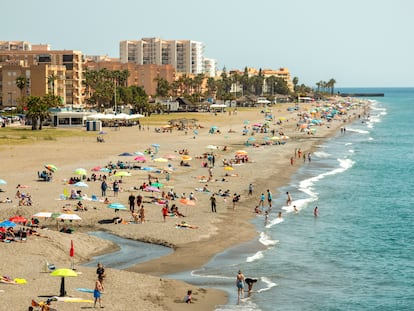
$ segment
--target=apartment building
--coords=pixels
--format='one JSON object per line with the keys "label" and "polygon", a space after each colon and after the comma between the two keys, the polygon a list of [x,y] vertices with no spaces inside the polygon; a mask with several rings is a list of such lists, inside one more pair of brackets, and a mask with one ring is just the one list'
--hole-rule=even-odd
{"label": "apartment building", "polygon": [[[5,100],[10,93],[17,96],[20,92],[15,83],[16,78],[21,75],[25,77],[29,82],[26,95],[33,95],[42,96],[48,93],[62,96],[65,105],[74,107],[78,107],[82,106],[83,100],[82,69],[83,57],[81,51],[67,50],[57,50],[53,51],[46,49],[26,50],[0,50],[0,79],[2,79],[0,86],[0,103],[5,106]],[[49,77],[52,74],[55,78],[51,86],[45,77]],[[20,70],[14,70],[11,66],[19,66]]]}
{"label": "apartment building", "polygon": [[134,85],[142,87],[145,91],[147,95],[152,96],[156,95],[157,79],[162,78],[171,84],[175,79],[175,68],[170,64],[163,65],[149,64],[143,64],[139,65],[131,62],[125,63],[115,59],[109,60],[107,59],[103,61],[95,61],[95,58],[90,58],[84,65],[85,70],[94,70],[98,71],[104,68],[111,71],[119,70],[118,71],[128,70],[129,74],[127,81],[127,86],[131,86]]}
{"label": "apartment building", "polygon": [[120,59],[122,63],[132,62],[141,65],[153,64],[156,65],[165,65],[169,64],[173,66],[177,73],[199,74],[204,72],[203,70],[204,48],[203,44],[200,42],[189,40],[163,40],[159,38],[143,38],[140,40],[125,40],[120,42]]}

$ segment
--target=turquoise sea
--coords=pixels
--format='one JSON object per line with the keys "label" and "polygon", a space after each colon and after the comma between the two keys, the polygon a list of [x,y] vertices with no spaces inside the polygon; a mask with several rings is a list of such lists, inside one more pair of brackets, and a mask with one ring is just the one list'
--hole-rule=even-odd
{"label": "turquoise sea", "polygon": [[[258,239],[234,247],[216,255],[210,262],[200,269],[166,276],[181,279],[202,287],[209,286],[227,291],[229,295],[228,305],[217,306],[216,310],[284,310],[414,310],[414,88],[373,88],[367,89],[342,89],[341,92],[358,92],[385,93],[385,97],[371,98],[372,108],[368,118],[362,117],[351,124],[346,124],[346,133],[339,133],[318,147],[313,154],[311,163],[305,163],[292,178],[289,184],[279,189],[272,189],[274,200],[269,222],[265,225],[263,216],[258,216],[253,220],[259,234]],[[258,279],[250,297],[238,301],[235,277],[239,268],[247,276]],[[125,263],[127,255],[116,256],[122,263],[110,258],[106,265],[115,267],[132,265],[137,262],[135,257],[129,263]],[[287,190],[300,212],[294,213],[285,206]],[[313,210],[316,205],[319,209],[319,217],[314,217]],[[283,222],[276,218],[279,211],[283,213]],[[156,250],[157,257],[163,255]]]}
{"label": "turquoise sea", "polygon": [[[351,124],[346,124],[346,132],[338,134],[319,147],[314,153],[311,163],[305,163],[293,177],[291,183],[280,189],[273,189],[274,202],[269,224],[265,225],[262,217],[258,216],[254,221],[260,234],[259,239],[235,247],[219,254],[201,269],[171,276],[204,286],[208,285],[228,291],[230,298],[226,306],[218,306],[217,310],[414,310],[414,304],[414,96],[414,88],[383,88],[377,89],[344,89],[340,92],[384,92],[386,97],[372,98],[372,109],[368,118],[362,118]],[[247,277],[258,278],[253,294],[248,298],[238,302],[234,278],[240,268]],[[293,202],[299,209],[299,213],[288,212],[285,206],[286,190],[292,194]],[[284,213],[283,221],[276,220],[276,215],[280,210]],[[319,217],[314,217],[313,210],[316,205],[319,209]]]}

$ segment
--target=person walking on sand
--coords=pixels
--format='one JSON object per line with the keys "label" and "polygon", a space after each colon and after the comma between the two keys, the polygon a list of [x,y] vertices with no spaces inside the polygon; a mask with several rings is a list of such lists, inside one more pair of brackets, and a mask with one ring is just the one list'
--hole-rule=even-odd
{"label": "person walking on sand", "polygon": [[102,197],[106,197],[106,192],[108,185],[107,187],[107,183],[105,179],[104,179],[101,184],[101,193]]}
{"label": "person walking on sand", "polygon": [[272,194],[268,188],[267,191],[267,199],[270,210],[272,207]]}
{"label": "person walking on sand", "polygon": [[238,299],[240,299],[244,298],[244,286],[245,278],[240,269],[236,277],[236,286],[238,290]]}
{"label": "person walking on sand", "polygon": [[251,196],[253,195],[253,185],[254,184],[250,183],[248,189],[248,195]]}
{"label": "person walking on sand", "polygon": [[286,192],[287,198],[286,204],[289,206],[290,205],[291,205],[292,200],[291,196],[289,192]]}
{"label": "person walking on sand", "polygon": [[135,209],[135,197],[133,193],[131,193],[128,198],[129,204],[130,212],[133,213]]}
{"label": "person walking on sand", "polygon": [[166,218],[168,215],[168,210],[167,205],[164,205],[162,209],[162,214],[164,223],[166,222]]}
{"label": "person walking on sand", "polygon": [[259,206],[261,206],[263,209],[264,206],[265,196],[263,192],[260,197]]}
{"label": "person walking on sand", "polygon": [[99,302],[99,306],[102,308],[104,308],[102,305],[101,295],[104,289],[102,284],[100,280],[98,278],[95,283],[95,287],[93,295],[94,295],[94,308],[96,308],[96,303]]}
{"label": "person walking on sand", "polygon": [[213,193],[210,198],[211,204],[211,208],[212,212],[215,212],[216,214],[216,199],[214,193]]}

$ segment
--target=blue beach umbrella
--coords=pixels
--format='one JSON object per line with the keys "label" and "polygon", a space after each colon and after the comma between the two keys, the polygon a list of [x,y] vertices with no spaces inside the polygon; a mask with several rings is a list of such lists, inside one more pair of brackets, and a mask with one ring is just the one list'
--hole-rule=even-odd
{"label": "blue beach umbrella", "polygon": [[14,227],[17,225],[13,222],[8,220],[6,220],[0,223],[0,227]]}
{"label": "blue beach umbrella", "polygon": [[150,167],[144,167],[140,169],[143,170],[148,171],[152,171],[156,168]]}
{"label": "blue beach umbrella", "polygon": [[133,156],[133,154],[126,152],[122,153],[117,156]]}
{"label": "blue beach umbrella", "polygon": [[119,210],[126,210],[126,208],[123,204],[119,203],[110,203],[112,204],[108,204],[107,207],[112,209]]}
{"label": "blue beach umbrella", "polygon": [[87,188],[89,186],[84,182],[78,182],[74,184],[74,186],[79,187]]}
{"label": "blue beach umbrella", "polygon": [[101,172],[107,172],[107,173],[111,172],[111,169],[104,167],[105,168],[101,168],[100,171]]}
{"label": "blue beach umbrella", "polygon": [[6,185],[7,183],[4,179],[0,179],[0,185]]}

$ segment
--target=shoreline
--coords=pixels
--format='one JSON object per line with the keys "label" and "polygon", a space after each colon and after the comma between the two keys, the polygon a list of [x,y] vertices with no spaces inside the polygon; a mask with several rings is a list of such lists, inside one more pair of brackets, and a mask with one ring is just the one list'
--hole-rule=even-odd
{"label": "shoreline", "polygon": [[[113,217],[113,212],[102,208],[97,204],[84,213],[82,223],[77,225],[79,234],[68,235],[56,233],[52,230],[45,232],[53,242],[49,250],[52,255],[54,246],[59,250],[53,257],[55,264],[68,262],[66,247],[72,237],[75,241],[76,249],[81,248],[75,254],[75,261],[80,262],[113,245],[90,237],[83,236],[82,231],[86,228],[93,228],[106,231],[124,237],[157,244],[167,243],[173,247],[174,251],[171,255],[137,265],[119,273],[110,269],[109,290],[105,300],[114,301],[111,310],[116,310],[119,303],[119,310],[126,310],[131,298],[124,295],[119,296],[118,288],[122,288],[116,282],[133,286],[129,280],[137,280],[146,275],[145,282],[156,288],[156,295],[150,299],[134,298],[142,303],[150,303],[153,310],[178,310],[187,306],[177,301],[183,298],[184,289],[192,285],[170,280],[161,280],[155,276],[165,275],[173,272],[186,271],[198,268],[209,261],[214,255],[232,246],[252,240],[257,234],[250,220],[255,216],[253,210],[261,191],[268,189],[278,189],[287,183],[301,164],[290,165],[289,160],[295,149],[300,148],[307,152],[313,152],[319,143],[334,135],[343,123],[338,122],[328,127],[322,126],[314,136],[295,135],[285,145],[250,147],[242,146],[246,138],[239,135],[225,139],[227,127],[233,128],[237,124],[237,133],[242,127],[242,120],[246,118],[259,120],[264,116],[257,111],[253,117],[251,113],[238,112],[237,123],[234,119],[226,123],[226,116],[220,115],[221,121],[217,123],[223,130],[223,134],[219,136],[201,134],[195,139],[178,132],[173,134],[176,141],[172,142],[168,134],[147,133],[147,137],[140,137],[143,142],[133,143],[138,150],[156,141],[162,141],[161,148],[167,152],[174,152],[178,143],[188,147],[193,157],[205,151],[205,146],[212,143],[222,146],[227,144],[230,150],[228,153],[218,152],[218,164],[226,157],[231,157],[235,150],[245,148],[251,156],[252,162],[235,168],[239,177],[224,177],[223,166],[214,167],[214,174],[217,179],[226,178],[226,182],[217,181],[209,184],[211,191],[228,188],[235,193],[241,194],[242,199],[234,212],[231,206],[231,202],[217,201],[218,214],[213,216],[210,211],[209,194],[194,192],[198,200],[195,207],[180,206],[181,211],[188,214],[185,220],[198,225],[200,229],[172,229],[162,222],[160,214],[160,207],[145,203],[149,220],[148,224],[134,225],[96,225],[96,219]],[[63,144],[39,143],[43,145],[48,145],[64,175],[73,170],[79,165],[88,168],[114,157],[109,155],[110,148],[105,144],[92,145],[94,150],[89,150],[87,137],[78,139],[87,143],[79,146],[79,151],[83,156],[62,154],[68,141],[76,142],[77,138],[70,138]],[[172,175],[172,183],[177,191],[188,193],[200,185],[195,177],[207,172],[198,164],[199,160],[193,160],[188,171],[178,169]],[[225,293],[210,288],[206,290],[195,289],[197,301],[194,305],[198,310],[212,310],[216,304],[225,304],[227,297]],[[60,202],[55,200],[55,204],[51,204],[50,198],[51,192],[43,185],[31,186],[30,191],[42,195],[49,194],[49,201],[35,197],[35,210],[40,211],[43,206],[55,205],[55,210],[59,209]],[[7,177],[8,182],[31,182],[24,170],[39,164],[39,159],[34,159],[32,163],[22,163],[21,172]],[[7,159],[17,158],[21,150],[36,149],[25,146],[15,146],[0,152],[6,159],[3,168],[8,167]],[[120,134],[111,132],[108,136],[115,136],[116,144],[113,149],[116,154],[127,150],[119,149],[131,142]],[[125,179],[125,189],[146,179],[146,175],[133,171],[135,182]],[[93,284],[94,269],[82,269],[82,279],[87,276],[88,282]],[[259,177],[257,172],[266,172],[268,169],[278,176],[278,181],[264,175]],[[253,198],[247,198],[247,185],[251,182],[255,185]],[[282,124],[287,133],[296,134],[293,128],[295,124],[291,120],[290,124]],[[295,116],[280,108],[276,114],[294,120]],[[32,210],[24,208],[13,208],[12,212],[24,212],[26,217]],[[164,285],[170,282],[175,284],[176,291],[170,291]],[[57,198],[64,185],[58,185],[53,195]],[[129,191],[124,190],[121,202],[125,203]],[[11,269],[3,264],[0,270],[7,268],[16,274],[19,270]],[[40,260],[33,251],[33,258],[38,265]],[[98,186],[94,183],[92,192],[97,192]],[[120,131],[135,133],[133,128]],[[168,220],[170,226],[179,219]],[[63,305],[59,305],[59,310],[66,310]],[[35,241],[28,239],[27,246]],[[100,154],[100,158],[94,159],[95,154]],[[85,285],[76,279],[77,285]],[[2,208],[2,219],[6,215]],[[274,196],[283,195],[274,192]],[[7,188],[13,189],[12,183]],[[121,297],[127,302],[120,302]],[[36,275],[32,281],[38,280]],[[148,195],[143,193],[148,201]],[[146,292],[139,286],[141,292]],[[6,304],[12,302],[6,299]]]}

